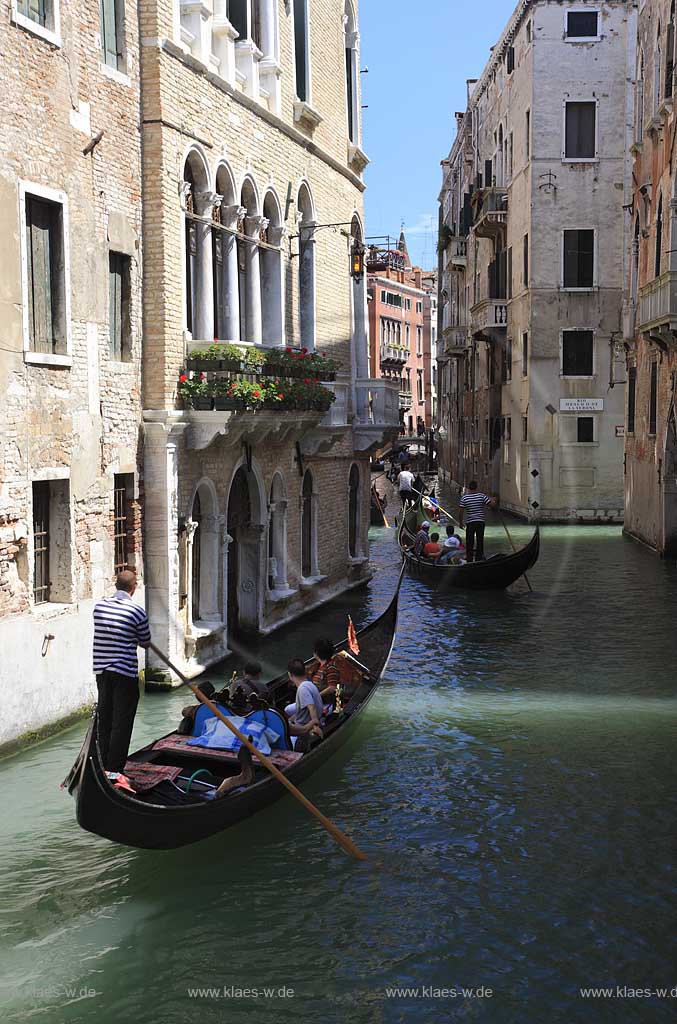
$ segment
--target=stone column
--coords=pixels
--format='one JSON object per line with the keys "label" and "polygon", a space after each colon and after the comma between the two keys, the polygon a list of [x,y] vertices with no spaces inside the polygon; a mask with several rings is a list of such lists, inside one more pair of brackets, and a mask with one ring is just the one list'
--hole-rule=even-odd
{"label": "stone column", "polygon": [[[172,658],[183,660],[183,640],[178,622],[180,583],[178,547],[178,510],[177,505],[179,448],[185,424],[145,422],[144,427],[145,522],[144,558],[146,603],[153,642]],[[150,664],[161,665],[152,655],[148,655]]]}
{"label": "stone column", "polygon": [[315,351],[316,304],[315,299],[315,222],[308,223],[300,222],[299,230],[299,309],[301,344],[310,351]]}
{"label": "stone column", "polygon": [[195,309],[193,313],[193,339],[212,342],[214,337],[213,257],[212,244],[212,208],[220,203],[222,197],[216,192],[203,192],[196,195],[196,212],[202,219],[197,225],[197,271],[195,287]]}
{"label": "stone column", "polygon": [[[239,275],[237,245],[237,237],[229,232],[223,232],[223,255],[224,293],[226,308],[225,314],[226,324],[226,340],[233,341],[240,341],[240,316]],[[236,230],[238,221],[247,214],[245,208],[235,204],[221,208],[222,222],[228,228]]]}
{"label": "stone column", "polygon": [[184,523],[185,531],[185,555],[186,577],[186,637],[190,639],[193,635],[193,552],[195,534],[199,525],[196,521],[188,520]]}
{"label": "stone column", "polygon": [[238,34],[228,19],[228,0],[214,0],[214,14],[212,22],[212,47],[214,55],[219,61],[219,75],[234,86],[235,82],[235,51],[234,44]]}
{"label": "stone column", "polygon": [[221,544],[222,588],[221,592],[222,596],[222,620],[225,626],[224,631],[224,642],[227,646],[229,639],[227,635],[228,617],[228,580],[229,548],[234,539],[232,535],[229,534],[225,517],[223,517],[220,522],[221,534]]}
{"label": "stone column", "polygon": [[[369,379],[369,351],[367,317],[366,273],[359,282],[351,277],[352,285],[353,325],[353,348],[355,367],[355,374],[357,379]],[[354,407],[359,421],[366,422],[368,418],[368,391],[364,388],[357,388],[355,392],[355,403]]]}
{"label": "stone column", "polygon": [[258,216],[247,216],[245,223],[247,239],[245,251],[246,268],[245,277],[246,312],[246,339],[241,339],[256,344],[261,344],[262,336],[261,291],[259,249],[259,232],[267,227],[268,219]]}
{"label": "stone column", "polygon": [[670,245],[668,269],[671,271],[677,271],[677,197],[673,196],[670,200],[669,204],[670,214]]}
{"label": "stone column", "polygon": [[[262,336],[264,344],[282,347],[285,343],[284,318],[284,285],[282,252],[263,248],[260,252],[261,266],[262,313]],[[287,235],[287,229],[283,227],[273,227],[268,229],[268,240],[271,245],[281,247]]]}
{"label": "stone column", "polygon": [[213,515],[202,515],[200,526],[201,581],[202,581],[200,600],[200,619],[211,622],[216,622],[221,620],[218,604],[218,590],[219,558],[218,541],[221,522],[221,517]]}

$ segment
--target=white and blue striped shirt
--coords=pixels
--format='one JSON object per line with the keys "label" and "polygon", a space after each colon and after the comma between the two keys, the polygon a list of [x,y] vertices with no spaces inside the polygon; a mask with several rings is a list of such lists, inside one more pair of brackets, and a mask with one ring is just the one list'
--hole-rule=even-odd
{"label": "white and blue striped shirt", "polygon": [[134,678],[138,678],[137,646],[148,646],[151,640],[148,616],[144,609],[133,603],[129,593],[119,590],[114,595],[98,602],[94,609],[93,670],[95,674],[108,670]]}
{"label": "white and blue striped shirt", "polygon": [[482,492],[478,491],[468,491],[462,497],[460,501],[461,508],[465,510],[466,516],[466,523],[481,522],[486,522],[486,506],[491,503],[491,498]]}

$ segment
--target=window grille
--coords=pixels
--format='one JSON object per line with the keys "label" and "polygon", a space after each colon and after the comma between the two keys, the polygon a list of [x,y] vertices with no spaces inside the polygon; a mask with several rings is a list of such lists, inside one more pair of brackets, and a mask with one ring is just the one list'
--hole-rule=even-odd
{"label": "window grille", "polygon": [[49,482],[35,482],[33,486],[33,530],[34,552],[34,578],[33,595],[35,604],[47,603],[50,599],[49,563],[50,557],[50,540],[49,529],[50,507],[50,489]]}
{"label": "window grille", "polygon": [[128,513],[127,488],[124,477],[116,475],[114,479],[114,518],[113,522],[114,528],[114,570],[116,574],[129,569],[128,544]]}

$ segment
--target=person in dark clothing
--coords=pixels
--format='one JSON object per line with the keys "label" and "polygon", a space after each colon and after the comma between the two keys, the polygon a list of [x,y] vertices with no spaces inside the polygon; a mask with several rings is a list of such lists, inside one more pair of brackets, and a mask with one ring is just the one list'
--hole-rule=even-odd
{"label": "person in dark clothing", "polygon": [[466,492],[460,500],[459,527],[464,528],[464,515],[466,520],[466,538],[467,562],[483,560],[484,556],[484,550],[483,546],[486,521],[486,508],[490,506],[495,507],[497,503],[495,498],[490,497],[479,491],[477,482],[473,480],[469,484]]}
{"label": "person in dark clothing", "polygon": [[107,773],[114,775],[124,772],[139,695],[137,647],[147,648],[151,641],[148,617],[144,609],[133,603],[132,598],[137,586],[136,573],[127,570],[117,574],[115,594],[98,602],[94,609],[93,669],[96,676],[98,695],[97,709],[98,739],[102,762]]}

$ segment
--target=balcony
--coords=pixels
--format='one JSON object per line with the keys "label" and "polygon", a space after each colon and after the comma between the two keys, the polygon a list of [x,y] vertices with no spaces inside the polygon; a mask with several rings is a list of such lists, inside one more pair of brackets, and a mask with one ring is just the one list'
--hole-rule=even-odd
{"label": "balcony", "polygon": [[451,236],[447,245],[444,251],[444,265],[443,269],[446,271],[456,271],[465,269],[467,262],[467,241],[465,237],[459,236]]}
{"label": "balcony", "polygon": [[350,389],[349,383],[340,381],[326,383],[322,385],[335,394],[335,400],[318,424],[307,429],[300,440],[300,446],[303,454],[307,457],[325,453],[331,449],[335,443],[343,437],[348,430],[349,416],[348,402]]}
{"label": "balcony", "polygon": [[508,207],[508,194],[505,188],[484,188],[473,195],[473,206],[475,210],[474,232],[479,237],[493,238],[506,231]]}
{"label": "balcony", "polygon": [[411,390],[400,390],[398,397],[398,408],[403,411],[406,411],[410,409],[412,405],[412,394]]}
{"label": "balcony", "polygon": [[356,380],[356,412],[353,424],[354,447],[356,451],[370,451],[381,447],[384,443],[394,441],[399,434],[399,394],[400,382],[396,379],[392,380],[387,378],[375,379],[360,378]]}
{"label": "balcony", "polygon": [[668,271],[641,288],[639,294],[638,326],[639,332],[662,331],[677,332],[677,271]]}
{"label": "balcony", "polygon": [[508,323],[508,307],[506,302],[499,299],[488,298],[482,300],[471,307],[470,313],[471,319],[471,331],[473,335],[481,334],[486,331],[497,330],[506,330]]}
{"label": "balcony", "polygon": [[409,355],[408,349],[404,346],[398,345],[392,345],[382,344],[380,348],[380,361],[381,365],[386,366],[402,365],[406,363]]}
{"label": "balcony", "polygon": [[468,330],[466,325],[461,326],[457,325],[445,328],[443,332],[444,346],[444,354],[459,355],[466,351]]}

